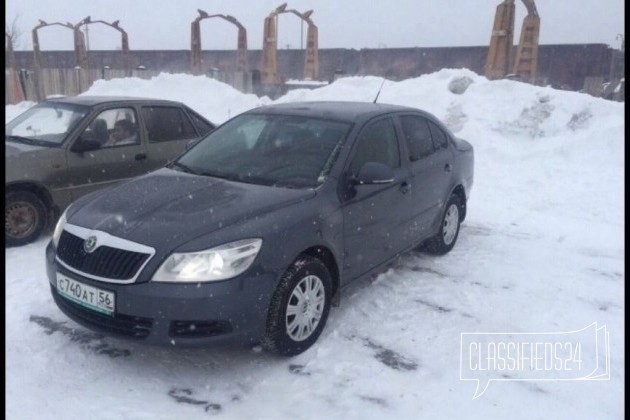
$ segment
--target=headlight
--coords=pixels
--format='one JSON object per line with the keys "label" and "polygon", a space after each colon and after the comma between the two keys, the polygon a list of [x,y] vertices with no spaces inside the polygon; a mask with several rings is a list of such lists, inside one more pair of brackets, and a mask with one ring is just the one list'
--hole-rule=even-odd
{"label": "headlight", "polygon": [[66,215],[69,208],[69,206],[62,214],[59,219],[56,225],[55,229],[53,233],[52,240],[55,247],[55,249],[58,245],[61,234],[62,233],[64,228],[67,221]]}
{"label": "headlight", "polygon": [[190,253],[175,253],[169,256],[157,271],[152,280],[162,282],[198,282],[222,280],[234,277],[248,269],[256,257],[261,247],[262,239],[247,239],[233,242],[207,250]]}

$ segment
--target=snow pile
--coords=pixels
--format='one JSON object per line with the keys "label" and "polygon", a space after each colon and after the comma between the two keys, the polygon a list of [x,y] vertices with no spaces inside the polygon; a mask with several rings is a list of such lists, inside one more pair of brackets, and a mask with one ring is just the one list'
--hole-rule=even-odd
{"label": "snow pile", "polygon": [[[509,80],[491,81],[467,70],[448,69],[413,79],[384,83],[378,102],[415,106],[433,113],[475,147],[475,182],[458,242],[452,252],[440,258],[416,252],[405,256],[375,280],[354,284],[343,291],[340,308],[333,309],[323,334],[314,348],[292,359],[279,359],[248,349],[218,348],[191,350],[154,348],[92,334],[67,319],[52,302],[44,267],[44,249],[49,236],[25,247],[6,249],[7,337],[7,418],[205,418],[213,414],[229,418],[361,419],[472,418],[621,418],[624,411],[624,139],[624,104]],[[611,381],[535,382],[494,381],[483,396],[471,402],[475,384],[460,380],[460,335],[464,332],[557,332],[578,330],[594,322],[606,326],[610,334]],[[86,94],[143,96],[181,100],[216,123],[271,100],[243,94],[204,76],[162,75],[150,80],[126,79],[96,82]],[[375,77],[348,77],[316,90],[293,90],[275,102],[318,100],[373,101],[384,79]],[[6,107],[6,120],[28,105]]]}
{"label": "snow pile", "polygon": [[186,104],[213,122],[220,123],[253,107],[259,106],[271,102],[268,98],[259,98],[254,95],[246,95],[228,85],[205,76],[195,76],[180,74],[172,74],[163,73],[150,79],[130,78],[113,79],[108,81],[104,80],[97,80],[83,95],[114,95],[148,97],[180,101]]}

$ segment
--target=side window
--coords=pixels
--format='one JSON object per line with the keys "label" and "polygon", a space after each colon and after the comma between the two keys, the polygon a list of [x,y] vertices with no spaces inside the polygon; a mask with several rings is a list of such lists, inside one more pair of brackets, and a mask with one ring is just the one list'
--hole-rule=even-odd
{"label": "side window", "polygon": [[392,120],[389,118],[385,118],[367,125],[362,131],[358,140],[358,145],[350,167],[352,174],[356,175],[366,162],[373,162],[382,163],[393,168],[400,167],[400,154],[396,135]]}
{"label": "side window", "polygon": [[136,144],[140,144],[140,139],[138,133],[138,127],[136,114],[134,108],[113,108],[101,112],[96,117],[83,132],[81,136],[82,141],[96,141],[102,148]]}
{"label": "side window", "polygon": [[146,129],[148,134],[148,140],[151,142],[160,142],[176,140],[191,139],[196,138],[197,135],[191,122],[182,109],[175,107],[159,106],[157,107],[142,107],[142,113]]}
{"label": "side window", "polygon": [[446,134],[437,125],[430,121],[429,120],[429,125],[432,136],[436,149],[448,147],[448,142]]}
{"label": "side window", "polygon": [[415,161],[429,155],[434,152],[434,146],[430,130],[426,119],[422,117],[413,115],[405,115],[400,117],[402,130],[409,149],[409,157],[410,161]]}
{"label": "side window", "polygon": [[213,129],[215,128],[214,125],[213,125],[209,123],[198,115],[198,114],[190,110],[188,110],[188,112],[194,124],[197,128],[201,136],[205,135]]}

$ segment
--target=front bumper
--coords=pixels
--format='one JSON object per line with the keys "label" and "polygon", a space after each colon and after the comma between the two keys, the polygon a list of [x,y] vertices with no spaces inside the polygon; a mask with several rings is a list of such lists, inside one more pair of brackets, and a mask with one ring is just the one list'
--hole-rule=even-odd
{"label": "front bumper", "polygon": [[[69,318],[90,329],[107,335],[136,340],[156,345],[197,346],[230,342],[251,344],[260,341],[265,331],[267,309],[278,278],[275,273],[245,274],[232,279],[218,282],[182,284],[151,282],[126,284],[118,284],[96,281],[74,273],[56,262],[54,246],[50,243],[46,249],[46,267],[52,295],[57,305]],[[116,309],[113,317],[93,311],[68,300],[57,293],[56,284],[57,272],[82,283],[116,293]]]}

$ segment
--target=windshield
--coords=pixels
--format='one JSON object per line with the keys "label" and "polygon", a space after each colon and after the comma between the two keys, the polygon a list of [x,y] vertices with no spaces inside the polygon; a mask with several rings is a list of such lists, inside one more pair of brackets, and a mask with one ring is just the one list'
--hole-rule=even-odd
{"label": "windshield", "polygon": [[298,116],[251,114],[245,114],[230,121],[212,133],[180,158],[175,164],[176,168],[198,174],[219,177],[243,182],[295,188],[314,188],[323,183],[327,176],[351,127],[349,123]]}
{"label": "windshield", "polygon": [[89,111],[88,107],[70,104],[46,102],[48,103],[42,103],[26,111],[5,125],[5,131],[6,139],[10,141],[15,141],[46,146],[57,146],[61,144],[77,122],[81,120]]}

